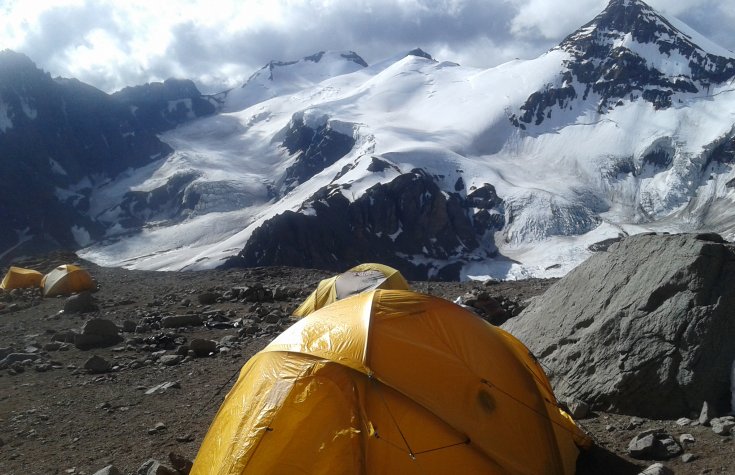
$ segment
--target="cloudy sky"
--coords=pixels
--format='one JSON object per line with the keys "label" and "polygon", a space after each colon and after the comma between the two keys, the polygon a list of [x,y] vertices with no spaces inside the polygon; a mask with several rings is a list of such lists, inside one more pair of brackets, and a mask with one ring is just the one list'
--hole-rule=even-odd
{"label": "cloudy sky", "polygon": [[[11,49],[25,54],[54,76],[75,77],[108,92],[132,85],[173,77],[192,78],[205,91],[212,92],[243,82],[253,72],[272,59],[285,60],[297,59],[321,50],[354,50],[370,63],[419,46],[438,59],[455,61],[467,66],[490,67],[511,59],[536,57],[604,9],[608,0],[177,0],[0,0],[0,49]],[[735,51],[735,0],[648,0],[649,4],[666,15],[677,17],[722,46]]]}

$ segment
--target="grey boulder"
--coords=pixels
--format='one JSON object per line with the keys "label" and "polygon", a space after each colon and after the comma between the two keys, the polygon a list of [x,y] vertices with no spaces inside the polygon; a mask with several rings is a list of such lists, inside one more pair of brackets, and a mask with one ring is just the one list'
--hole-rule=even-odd
{"label": "grey boulder", "polygon": [[674,438],[660,429],[653,429],[639,434],[630,441],[628,448],[628,452],[631,457],[638,459],[644,459],[665,460],[677,456],[683,451]]}
{"label": "grey boulder", "polygon": [[116,344],[123,340],[116,325],[112,321],[99,318],[93,318],[85,323],[82,328],[81,334],[74,334],[74,345],[78,348],[84,350],[95,348],[99,348],[111,346]]}
{"label": "grey boulder", "polygon": [[527,345],[544,366],[560,399],[578,398],[589,403],[592,408],[646,417],[675,419],[700,410],[705,399],[718,407],[714,410],[723,413],[729,411],[730,387],[730,366],[735,358],[735,347],[731,340],[735,327],[732,311],[735,306],[735,244],[723,243],[709,235],[640,235],[626,238],[610,247],[608,252],[595,254],[533,301],[519,316],[506,322],[503,327]]}

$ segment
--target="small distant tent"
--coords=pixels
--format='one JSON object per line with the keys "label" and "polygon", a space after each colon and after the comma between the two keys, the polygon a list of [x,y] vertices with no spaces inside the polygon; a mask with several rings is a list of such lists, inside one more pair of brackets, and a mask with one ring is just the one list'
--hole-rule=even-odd
{"label": "small distant tent", "polygon": [[94,289],[95,285],[91,275],[85,269],[71,264],[66,264],[57,267],[43,277],[41,284],[44,297],[50,297],[60,295],[69,295],[73,293]]}
{"label": "small distant tent", "polygon": [[331,303],[362,292],[378,289],[410,290],[409,284],[399,271],[391,267],[375,263],[365,263],[354,267],[343,273],[320,281],[317,287],[293,313],[294,316],[303,317]]}
{"label": "small distant tent", "polygon": [[590,439],[558,405],[544,371],[523,344],[502,329],[493,326],[457,305],[437,297],[400,290],[374,290],[335,302],[298,321],[247,362],[214,419],[195,458],[191,475],[294,474],[506,474],[573,474],[580,447],[590,447]]}
{"label": "small distant tent", "polygon": [[0,289],[9,290],[20,288],[27,288],[40,287],[43,276],[44,275],[35,270],[11,266],[0,284]]}

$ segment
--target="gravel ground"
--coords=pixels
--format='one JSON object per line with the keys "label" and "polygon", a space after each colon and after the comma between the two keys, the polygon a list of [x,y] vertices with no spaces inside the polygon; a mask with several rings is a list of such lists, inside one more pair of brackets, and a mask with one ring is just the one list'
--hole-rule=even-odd
{"label": "gravel ground", "polygon": [[[288,315],[328,272],[281,267],[181,273],[131,271],[99,267],[83,262],[100,285],[94,296],[99,311],[81,314],[63,313],[64,298],[43,299],[33,290],[0,295],[0,353],[9,351],[32,354],[35,361],[0,367],[0,474],[91,474],[111,463],[124,473],[133,473],[150,458],[168,463],[171,451],[192,460],[209,424],[243,363],[290,324]],[[675,421],[634,420],[628,415],[596,413],[580,422],[596,441],[598,446],[580,458],[578,474],[635,474],[654,462],[634,460],[626,455],[629,440],[645,429],[662,428],[677,439],[686,432],[695,438],[685,449],[694,456],[688,463],[678,457],[662,462],[677,474],[735,473],[735,446],[731,436],[717,436],[708,426],[678,426]],[[521,310],[533,296],[543,293],[554,280],[532,280],[520,282],[484,283],[411,282],[414,289],[453,300],[469,292],[484,293],[494,298],[508,315]],[[68,341],[68,330],[79,331],[91,318],[104,318],[132,331],[120,333],[124,340],[108,347],[82,351]],[[45,272],[62,262],[79,261],[74,255],[58,254],[21,263]],[[167,315],[196,315],[205,324],[171,328],[156,328]],[[206,357],[186,352],[196,338],[220,342],[215,353]],[[91,373],[83,367],[94,354],[111,364],[110,372]],[[163,383],[170,383],[167,389],[152,390]]]}

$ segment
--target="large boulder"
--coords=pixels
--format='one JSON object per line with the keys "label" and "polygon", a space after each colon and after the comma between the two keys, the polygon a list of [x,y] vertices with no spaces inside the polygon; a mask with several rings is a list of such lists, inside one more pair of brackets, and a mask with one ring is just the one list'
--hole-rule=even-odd
{"label": "large boulder", "polygon": [[716,406],[716,412],[728,412],[730,396],[730,367],[735,357],[735,346],[732,340],[735,330],[735,244],[724,243],[718,235],[643,235],[627,238],[611,246],[607,252],[594,255],[550,288],[517,317],[502,326],[524,342],[544,365],[560,398],[577,398],[589,402],[594,408],[650,417],[673,418],[698,412],[705,400]]}
{"label": "large boulder", "polygon": [[99,310],[94,298],[89,291],[83,291],[83,292],[70,296],[65,300],[64,307],[64,313],[83,313],[94,312]]}
{"label": "large boulder", "polygon": [[74,345],[81,350],[86,350],[94,348],[102,348],[114,345],[124,340],[119,334],[118,328],[112,321],[99,318],[94,318],[89,320],[83,325],[81,334],[74,334]]}

